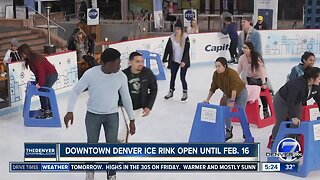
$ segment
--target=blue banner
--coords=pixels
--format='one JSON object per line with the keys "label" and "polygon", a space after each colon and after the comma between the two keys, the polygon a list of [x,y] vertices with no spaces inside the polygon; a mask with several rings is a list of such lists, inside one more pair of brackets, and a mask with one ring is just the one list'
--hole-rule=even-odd
{"label": "blue banner", "polygon": [[280,168],[280,172],[298,172],[299,168],[299,164],[297,163],[281,163]]}
{"label": "blue banner", "polygon": [[66,171],[67,173],[70,169],[70,167],[69,163],[41,163],[41,171],[56,172],[61,172]]}
{"label": "blue banner", "polygon": [[105,171],[109,170],[122,171],[176,171],[184,172],[189,171],[249,171],[258,172],[258,163],[254,162],[248,163],[206,163],[208,162],[200,163],[197,162],[193,163],[90,163],[29,163],[15,163],[11,162],[10,165],[10,172],[61,172],[94,171]]}
{"label": "blue banner", "polygon": [[9,165],[9,172],[40,172],[41,168],[41,164],[39,163],[34,163],[18,162],[10,162]]}
{"label": "blue banner", "polygon": [[178,144],[86,144],[73,143],[71,144],[60,144],[59,149],[60,154],[60,158],[65,157],[124,157],[133,156],[150,157],[258,157],[259,152],[258,144],[249,143],[233,144]]}

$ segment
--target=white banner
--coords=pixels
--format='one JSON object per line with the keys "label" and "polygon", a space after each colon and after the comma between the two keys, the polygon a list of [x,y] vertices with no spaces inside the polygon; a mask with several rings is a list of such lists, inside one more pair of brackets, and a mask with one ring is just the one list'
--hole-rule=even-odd
{"label": "white banner", "polygon": [[162,25],[163,20],[164,22],[163,15],[162,4],[162,0],[153,0],[154,17],[154,22],[155,28],[160,28]]}
{"label": "white banner", "polygon": [[[62,92],[65,88],[73,86],[78,80],[77,62],[76,51],[64,53],[53,55],[47,56],[47,58],[55,67],[58,73],[58,79],[53,87],[56,91],[57,94]],[[9,71],[10,89],[11,101],[12,105],[10,106],[15,106],[18,102],[23,102],[25,97],[25,91],[27,84],[27,82],[31,80],[35,80],[35,76],[29,69],[25,69],[24,62],[18,62],[9,64]]]}
{"label": "white banner", "polygon": [[11,5],[11,8],[13,4],[13,0],[0,0],[0,18],[5,18],[6,10],[6,6]]}
{"label": "white banner", "polygon": [[194,19],[197,21],[197,10],[195,9],[184,9],[183,11],[184,27],[189,27],[191,24],[191,20]]}
{"label": "white banner", "polygon": [[99,25],[99,8],[88,8],[87,11],[87,25]]}
{"label": "white banner", "polygon": [[[320,56],[320,30],[270,30],[260,31],[262,47],[263,57],[265,59],[272,59],[287,58],[299,60],[305,51],[312,51],[316,56]],[[230,41],[229,37],[218,32],[213,33],[208,33],[190,34],[189,37],[191,45],[190,49],[191,63],[214,62],[217,57],[224,56],[228,61],[230,57],[229,50],[229,45]],[[130,41],[111,44],[110,47],[117,49],[121,52],[122,56],[121,57],[123,61],[121,66],[124,68],[128,66],[127,62],[130,53],[137,50],[147,50],[151,52],[160,54],[162,58],[166,44],[169,37],[165,36],[166,37],[160,37]]]}
{"label": "white banner", "polygon": [[264,18],[264,20],[267,24],[269,29],[277,29],[278,10],[278,0],[254,0],[254,20],[253,22],[257,23],[258,16],[263,16]]}

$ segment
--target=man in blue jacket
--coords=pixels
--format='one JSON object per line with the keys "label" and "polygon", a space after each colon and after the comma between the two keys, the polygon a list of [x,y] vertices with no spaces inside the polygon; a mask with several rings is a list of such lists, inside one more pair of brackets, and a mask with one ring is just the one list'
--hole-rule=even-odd
{"label": "man in blue jacket", "polygon": [[254,47],[256,52],[260,53],[261,56],[262,54],[262,49],[260,33],[255,29],[253,28],[252,23],[252,19],[250,18],[244,17],[246,18],[243,18],[241,23],[243,31],[240,33],[238,41],[238,45],[239,55],[241,56],[243,53],[242,49],[245,42],[250,42],[252,43]]}
{"label": "man in blue jacket", "polygon": [[236,23],[232,22],[232,18],[230,17],[226,17],[225,20],[225,27],[221,32],[225,35],[229,34],[229,37],[231,41],[230,44],[229,49],[231,60],[227,62],[229,63],[238,63],[238,54],[237,52],[238,36]]}

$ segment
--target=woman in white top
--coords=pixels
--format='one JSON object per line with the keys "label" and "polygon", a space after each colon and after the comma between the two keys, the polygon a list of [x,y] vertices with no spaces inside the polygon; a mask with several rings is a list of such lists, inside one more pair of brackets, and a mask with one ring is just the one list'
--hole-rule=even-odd
{"label": "woman in white top", "polygon": [[187,70],[190,66],[190,57],[189,53],[190,45],[189,39],[187,34],[183,32],[183,27],[182,23],[180,19],[178,19],[175,25],[175,34],[171,35],[167,43],[164,54],[163,58],[163,62],[168,62],[168,67],[171,71],[170,89],[168,94],[163,98],[168,99],[169,99],[173,97],[173,93],[175,89],[175,81],[177,73],[180,67],[180,76],[183,88],[183,94],[181,99],[182,103],[186,101],[188,97],[187,92],[187,83],[185,78],[186,76]]}

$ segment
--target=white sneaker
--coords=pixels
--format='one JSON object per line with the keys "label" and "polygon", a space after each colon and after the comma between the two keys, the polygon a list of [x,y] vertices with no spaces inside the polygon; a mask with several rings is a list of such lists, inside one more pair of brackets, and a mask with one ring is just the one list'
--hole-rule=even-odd
{"label": "white sneaker", "polygon": [[94,180],[94,171],[87,171],[86,174],[86,179],[84,180]]}
{"label": "white sneaker", "polygon": [[111,175],[113,176],[107,176],[107,180],[116,180],[116,175]]}

